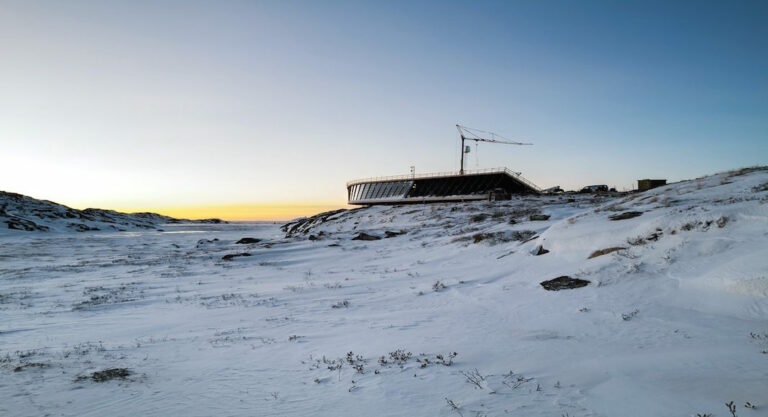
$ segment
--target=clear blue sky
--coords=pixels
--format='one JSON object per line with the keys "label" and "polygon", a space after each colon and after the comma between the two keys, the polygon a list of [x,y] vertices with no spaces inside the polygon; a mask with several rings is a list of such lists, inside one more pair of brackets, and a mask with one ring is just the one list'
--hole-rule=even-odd
{"label": "clear blue sky", "polygon": [[677,180],[768,161],[768,2],[647,1],[351,2],[309,2],[0,1],[0,188],[80,206],[153,208],[223,204],[306,203],[344,204],[347,179],[405,173],[414,164],[418,172],[458,169],[457,122],[534,143],[532,147],[482,145],[468,159],[468,168],[508,166],[542,186],[561,185],[570,189],[597,182],[627,188],[638,178],[655,177]]}

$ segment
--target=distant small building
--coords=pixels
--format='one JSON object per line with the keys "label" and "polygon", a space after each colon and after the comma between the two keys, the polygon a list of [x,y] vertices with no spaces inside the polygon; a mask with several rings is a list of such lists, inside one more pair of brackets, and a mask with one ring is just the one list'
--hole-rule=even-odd
{"label": "distant small building", "polygon": [[638,181],[638,191],[644,191],[666,185],[666,179],[642,179]]}
{"label": "distant small building", "polygon": [[590,185],[583,187],[580,191],[580,193],[595,193],[608,192],[610,188],[606,185],[602,184],[600,185]]}
{"label": "distant small building", "polygon": [[562,193],[565,191],[559,186],[555,186],[542,190],[543,195],[544,194],[555,194]]}

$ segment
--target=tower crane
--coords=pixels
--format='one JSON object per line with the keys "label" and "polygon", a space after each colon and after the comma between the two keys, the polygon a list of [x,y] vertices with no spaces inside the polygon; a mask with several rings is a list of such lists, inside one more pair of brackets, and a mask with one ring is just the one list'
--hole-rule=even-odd
{"label": "tower crane", "polygon": [[[464,154],[469,152],[469,146],[465,146],[465,141],[471,140],[477,142],[475,143],[482,142],[515,145],[534,145],[531,143],[525,143],[507,140],[497,140],[496,137],[503,137],[492,132],[488,132],[477,129],[471,128],[457,124],[456,126],[461,138],[461,152],[460,171],[460,175],[464,175]],[[491,137],[483,137],[486,135]]]}

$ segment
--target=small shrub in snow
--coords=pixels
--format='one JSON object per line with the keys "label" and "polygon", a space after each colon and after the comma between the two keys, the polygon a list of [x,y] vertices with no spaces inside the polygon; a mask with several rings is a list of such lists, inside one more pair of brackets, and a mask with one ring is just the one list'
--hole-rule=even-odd
{"label": "small shrub in snow", "polygon": [[736,412],[736,407],[733,401],[729,401],[731,402],[725,403],[725,404],[732,416],[733,417],[737,417]]}
{"label": "small shrub in snow", "polygon": [[[505,377],[502,383],[506,386],[513,390],[518,388],[525,384],[525,383],[529,382],[533,380],[533,378],[527,378],[522,375],[515,375],[511,370]],[[540,387],[537,383],[537,391],[540,391]]]}
{"label": "small shrub in snow", "polygon": [[347,300],[342,300],[344,301],[340,301],[335,304],[334,304],[330,307],[337,309],[343,308],[347,308],[350,306],[350,302]]}
{"label": "small shrub in snow", "polygon": [[718,228],[724,228],[728,221],[728,217],[724,216],[720,216],[716,221],[716,226],[717,224]]}
{"label": "small shrub in snow", "polygon": [[351,351],[347,353],[346,360],[348,364],[352,366],[352,367],[357,373],[362,374],[364,373],[364,369],[365,359],[360,355],[356,355]]}
{"label": "small shrub in snow", "polygon": [[639,312],[640,311],[636,309],[628,313],[623,313],[622,316],[622,320],[627,321],[629,321],[635,317]]}
{"label": "small shrub in snow", "polygon": [[460,374],[464,376],[466,381],[471,384],[477,389],[485,389],[487,384],[486,385],[486,380],[484,376],[479,372],[477,368],[467,371],[460,371]]}
{"label": "small shrub in snow", "polygon": [[438,280],[433,284],[432,288],[434,292],[438,292],[446,288],[446,287],[442,282]]}
{"label": "small shrub in snow", "polygon": [[[341,370],[344,364],[344,360],[340,358],[336,359],[329,359],[324,356],[319,359],[314,359],[312,364],[309,370],[318,369],[324,367],[331,371]],[[310,354],[310,358],[312,361],[312,357]]]}
{"label": "small shrub in snow", "polygon": [[452,411],[457,413],[461,416],[463,416],[463,415],[460,410],[460,405],[456,403],[452,400],[446,397],[445,399],[448,406],[451,410]]}
{"label": "small shrub in snow", "polygon": [[416,362],[420,363],[420,368],[426,368],[431,365],[436,365],[451,366],[453,363],[453,359],[458,355],[455,351],[447,355],[437,354],[432,360],[425,354],[421,354],[416,358]]}
{"label": "small shrub in snow", "polygon": [[[750,333],[751,338],[761,344],[768,345],[768,333],[762,334],[751,332]],[[761,353],[766,354],[768,354],[768,349],[764,349]]]}
{"label": "small shrub in snow", "polygon": [[441,354],[436,355],[436,362],[441,364],[445,366],[451,366],[453,363],[453,359],[459,354],[456,352],[452,352],[447,355],[447,359]]}
{"label": "small shrub in snow", "polygon": [[391,363],[391,364],[402,365],[408,362],[413,356],[411,352],[407,352],[402,349],[398,349],[393,351],[388,354],[388,358],[385,356],[381,356],[379,360],[380,365],[385,366]]}

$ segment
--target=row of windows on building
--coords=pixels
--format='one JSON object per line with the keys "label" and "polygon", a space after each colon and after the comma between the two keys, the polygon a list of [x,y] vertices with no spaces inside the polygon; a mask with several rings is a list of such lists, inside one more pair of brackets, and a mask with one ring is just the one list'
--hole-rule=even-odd
{"label": "row of windows on building", "polygon": [[348,201],[354,201],[378,199],[400,198],[404,198],[413,185],[413,181],[392,181],[388,182],[365,183],[353,185],[348,188]]}

